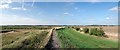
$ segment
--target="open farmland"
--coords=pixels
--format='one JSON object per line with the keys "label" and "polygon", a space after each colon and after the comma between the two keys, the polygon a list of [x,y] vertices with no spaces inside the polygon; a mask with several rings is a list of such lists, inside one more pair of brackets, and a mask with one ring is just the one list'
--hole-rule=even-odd
{"label": "open farmland", "polygon": [[119,28],[120,26],[119,21],[120,23],[119,19],[118,19],[120,15],[118,15],[119,13],[120,4],[119,0],[0,0],[0,10],[3,12],[0,12],[0,50],[120,50],[119,43]]}
{"label": "open farmland", "polygon": [[[16,48],[17,50],[21,50],[25,48],[47,48],[49,50],[49,49],[60,48],[118,48],[118,41],[116,40],[112,40],[102,36],[97,36],[81,33],[81,32],[76,30],[75,28],[71,28],[71,26],[4,26],[3,25],[2,30],[0,34],[2,34],[1,40],[2,44],[0,45],[2,45],[2,49],[4,50],[8,49],[9,50],[8,48]],[[106,31],[109,30],[113,29],[111,28],[112,29],[108,29],[108,27],[103,27],[103,30],[106,30],[105,33],[105,35],[107,35],[109,34],[106,34]],[[84,26],[80,27],[82,26],[75,26],[73,27],[80,28],[86,28],[86,26],[83,27]],[[93,27],[89,27],[87,26],[89,28],[95,28]],[[117,33],[116,30],[115,32]],[[111,36],[107,36],[109,37]]]}

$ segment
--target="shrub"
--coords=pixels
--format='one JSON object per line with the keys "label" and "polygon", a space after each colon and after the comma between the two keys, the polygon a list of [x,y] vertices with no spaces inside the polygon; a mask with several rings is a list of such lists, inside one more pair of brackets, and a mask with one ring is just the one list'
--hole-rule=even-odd
{"label": "shrub", "polygon": [[98,29],[97,30],[97,36],[104,36],[105,35],[104,31],[100,28]]}
{"label": "shrub", "polygon": [[83,32],[85,33],[89,33],[89,28],[83,28]]}
{"label": "shrub", "polygon": [[102,36],[106,35],[105,34],[103,30],[101,29],[103,28],[91,28],[90,31],[90,35]]}
{"label": "shrub", "polygon": [[59,29],[55,29],[58,30],[64,30],[66,28],[61,28]]}
{"label": "shrub", "polygon": [[73,25],[72,28],[75,28]]}
{"label": "shrub", "polygon": [[95,35],[97,30],[97,28],[91,28],[90,31],[90,35]]}
{"label": "shrub", "polygon": [[71,28],[69,25],[67,28]]}
{"label": "shrub", "polygon": [[79,28],[74,28],[78,31],[81,29]]}

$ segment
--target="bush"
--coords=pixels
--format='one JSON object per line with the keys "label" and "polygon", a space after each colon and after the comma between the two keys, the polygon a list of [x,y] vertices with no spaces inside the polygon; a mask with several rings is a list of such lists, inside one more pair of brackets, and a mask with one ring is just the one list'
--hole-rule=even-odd
{"label": "bush", "polygon": [[97,28],[91,28],[90,31],[90,35],[95,35],[97,30]]}
{"label": "bush", "polygon": [[75,28],[73,25],[72,28]]}
{"label": "bush", "polygon": [[64,30],[66,28],[61,28],[59,29],[55,29],[58,30]]}
{"label": "bush", "polygon": [[83,32],[85,33],[89,33],[89,28],[83,28]]}
{"label": "bush", "polygon": [[98,29],[97,30],[97,36],[104,36],[105,35],[104,31],[100,28]]}
{"label": "bush", "polygon": [[79,28],[74,28],[78,31],[81,29]]}
{"label": "bush", "polygon": [[69,26],[67,26],[67,28],[72,28]]}
{"label": "bush", "polygon": [[103,30],[101,29],[103,28],[91,28],[90,31],[90,35],[102,36],[106,35],[105,34]]}

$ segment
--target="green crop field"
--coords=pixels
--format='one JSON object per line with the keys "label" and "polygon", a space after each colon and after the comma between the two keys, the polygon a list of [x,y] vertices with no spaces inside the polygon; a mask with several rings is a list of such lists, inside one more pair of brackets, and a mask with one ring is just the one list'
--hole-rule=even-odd
{"label": "green crop field", "polygon": [[117,48],[118,46],[118,42],[117,41],[107,40],[109,39],[104,39],[99,37],[95,37],[90,35],[85,34],[81,34],[81,33],[76,31],[71,28],[66,28],[62,29],[58,29],[57,31],[58,35],[57,35],[61,42],[61,48]]}

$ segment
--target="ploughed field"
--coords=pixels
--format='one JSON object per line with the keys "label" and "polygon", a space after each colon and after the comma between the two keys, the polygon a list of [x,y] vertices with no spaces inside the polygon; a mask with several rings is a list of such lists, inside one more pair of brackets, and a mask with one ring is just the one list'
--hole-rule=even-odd
{"label": "ploughed field", "polygon": [[86,34],[82,34],[79,32],[71,28],[62,28],[64,29],[59,29],[57,30],[58,36],[58,37],[60,40],[61,44],[61,48],[117,48],[118,46],[118,42],[116,41],[114,41],[106,39],[100,37],[96,37],[91,35]]}

